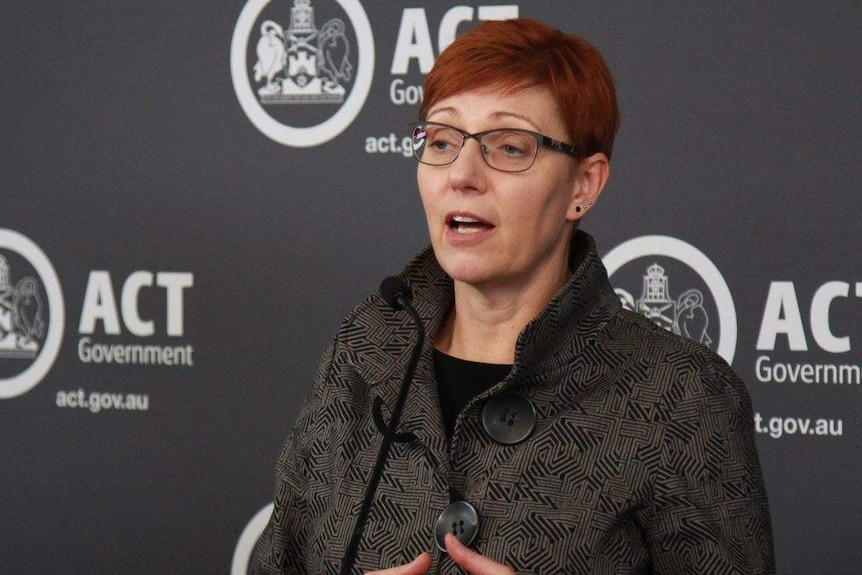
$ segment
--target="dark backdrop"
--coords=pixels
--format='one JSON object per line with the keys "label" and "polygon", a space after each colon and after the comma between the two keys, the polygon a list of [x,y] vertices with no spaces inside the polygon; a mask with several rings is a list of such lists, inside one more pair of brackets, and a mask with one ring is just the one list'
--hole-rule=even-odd
{"label": "dark backdrop", "polygon": [[[584,225],[616,268],[612,280],[636,304],[653,263],[653,286],[664,286],[669,328],[698,328],[746,380],[757,412],[758,444],[769,489],[780,573],[857,573],[862,554],[858,539],[860,456],[862,313],[859,180],[862,149],[862,6],[857,2],[727,2],[712,6],[688,3],[524,2],[506,5],[313,0],[314,22],[262,48],[265,56],[301,43],[292,76],[274,71],[271,93],[283,103],[262,103],[254,71],[264,22],[288,32],[294,1],[113,2],[10,3],[0,24],[0,460],[0,573],[228,573],[243,573],[243,561],[267,512],[249,522],[270,501],[275,461],[324,348],[345,313],[428,241],[410,160],[400,150],[404,124],[413,119],[424,71],[439,49],[439,30],[463,32],[483,18],[520,13],[581,34],[600,47],[616,77],[622,117],[609,188]],[[318,46],[308,30],[331,34],[331,46]],[[303,75],[301,67],[315,56],[328,64]],[[680,319],[693,305],[698,315]]]}

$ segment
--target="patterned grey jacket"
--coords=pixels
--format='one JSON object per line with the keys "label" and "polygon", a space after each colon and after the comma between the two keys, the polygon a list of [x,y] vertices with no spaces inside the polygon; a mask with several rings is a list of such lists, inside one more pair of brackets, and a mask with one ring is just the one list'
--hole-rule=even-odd
{"label": "patterned grey jacket", "polygon": [[[472,548],[520,573],[572,573],[595,574],[661,573],[686,574],[775,573],[769,509],[754,442],[751,404],[743,384],[722,359],[703,346],[664,331],[646,319],[621,308],[590,236],[576,231],[570,258],[574,276],[519,337],[513,369],[507,378],[468,404],[458,417],[450,447],[446,441],[432,362],[432,344],[426,343],[398,430],[407,439],[393,444],[360,545],[354,573],[406,563],[424,550],[435,554],[431,573],[459,573],[458,567],[435,546],[435,522],[452,497],[465,500],[477,508],[481,524]],[[301,413],[277,463],[274,513],[257,546],[257,573],[337,573],[383,436],[372,410],[377,398],[388,421],[416,335],[406,312],[392,311],[376,292],[350,313],[327,351]],[[453,301],[452,283],[428,248],[401,273],[414,289],[414,304],[432,338]],[[507,389],[531,399],[538,417],[530,438],[513,446],[496,443],[484,430],[480,417],[483,403]]]}

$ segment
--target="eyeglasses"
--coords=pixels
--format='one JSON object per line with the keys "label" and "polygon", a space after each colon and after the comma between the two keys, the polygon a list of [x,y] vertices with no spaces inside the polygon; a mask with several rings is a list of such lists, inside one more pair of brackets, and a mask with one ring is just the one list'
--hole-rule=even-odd
{"label": "eyeglasses", "polygon": [[408,125],[412,143],[413,155],[421,163],[433,166],[445,166],[454,162],[468,139],[475,139],[479,144],[483,159],[489,167],[505,172],[521,172],[530,168],[535,161],[540,145],[575,157],[581,156],[575,147],[536,132],[522,129],[494,129],[472,134],[458,128],[435,122],[416,122]]}

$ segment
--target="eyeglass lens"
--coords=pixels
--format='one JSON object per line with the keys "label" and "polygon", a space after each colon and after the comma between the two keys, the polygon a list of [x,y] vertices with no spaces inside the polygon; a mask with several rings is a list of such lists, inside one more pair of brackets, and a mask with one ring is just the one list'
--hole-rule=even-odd
{"label": "eyeglass lens", "polygon": [[[535,160],[538,144],[536,138],[531,134],[515,130],[500,129],[487,132],[478,139],[484,160],[492,167],[504,171],[523,171],[530,167]],[[456,159],[464,145],[466,137],[454,128],[431,124],[418,124],[412,129],[412,140],[414,155],[419,161],[429,165],[440,166],[450,164]]]}

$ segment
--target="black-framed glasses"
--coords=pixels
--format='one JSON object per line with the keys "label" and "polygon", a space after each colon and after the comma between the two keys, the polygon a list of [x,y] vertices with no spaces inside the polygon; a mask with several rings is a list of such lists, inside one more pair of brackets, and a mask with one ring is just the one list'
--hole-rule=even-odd
{"label": "black-framed glasses", "polygon": [[443,166],[453,163],[457,158],[467,139],[475,139],[479,144],[482,156],[487,165],[495,169],[506,172],[521,172],[530,168],[535,161],[539,148],[543,146],[576,157],[581,155],[574,146],[530,130],[505,128],[488,130],[473,134],[446,124],[426,121],[408,124],[412,144],[413,154],[419,162],[433,166]]}

